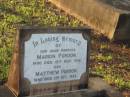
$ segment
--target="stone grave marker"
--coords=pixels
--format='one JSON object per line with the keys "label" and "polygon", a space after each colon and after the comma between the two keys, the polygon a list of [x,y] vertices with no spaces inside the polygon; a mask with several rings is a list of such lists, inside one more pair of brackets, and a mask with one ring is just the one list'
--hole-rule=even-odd
{"label": "stone grave marker", "polygon": [[88,69],[89,51],[89,47],[90,41],[88,33],[91,31],[89,29],[81,28],[44,28],[28,27],[24,27],[19,29],[18,34],[17,32],[16,43],[13,58],[9,74],[8,81],[6,85],[16,96],[20,95],[25,96],[46,95],[44,94],[59,93],[73,91],[77,90],[86,89],[88,85]]}
{"label": "stone grave marker", "polygon": [[114,41],[115,40],[130,40],[130,20],[130,0],[47,0],[52,3],[62,10],[63,10],[69,14],[77,18],[84,23],[89,26],[93,29],[94,29],[94,33],[100,34],[105,36],[110,40]]}

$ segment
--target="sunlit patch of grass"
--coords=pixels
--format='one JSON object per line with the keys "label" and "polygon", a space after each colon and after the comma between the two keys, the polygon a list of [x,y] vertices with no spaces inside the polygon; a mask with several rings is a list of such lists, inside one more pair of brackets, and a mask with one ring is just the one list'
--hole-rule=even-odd
{"label": "sunlit patch of grass", "polygon": [[104,66],[104,64],[102,64],[98,65],[100,64],[97,65],[91,69],[91,72],[93,72],[97,75],[102,76],[104,79],[105,80],[110,84],[119,88],[120,89],[130,89],[130,76],[129,78],[125,78],[125,76],[127,76],[128,77],[130,73],[129,71],[126,71],[128,73],[126,74],[125,71],[126,66],[128,66],[128,63],[127,65],[123,64],[121,64],[122,67],[115,66],[115,64],[110,65],[108,66]]}
{"label": "sunlit patch of grass", "polygon": [[99,61],[104,62],[112,61],[113,57],[110,53],[109,55],[97,54],[99,55],[95,55],[95,60]]}
{"label": "sunlit patch of grass", "polygon": [[105,43],[103,44],[101,44],[100,48],[101,50],[106,49],[110,48],[109,47],[109,45]]}
{"label": "sunlit patch of grass", "polygon": [[15,37],[16,29],[18,25],[25,25],[42,26],[42,27],[49,26],[66,26],[75,27],[80,26],[80,22],[76,19],[75,18],[71,18],[63,14],[58,14],[54,11],[49,9],[52,9],[50,5],[49,7],[46,3],[46,0],[9,0],[5,0],[0,3],[0,79],[6,79],[7,77],[7,75],[8,67],[11,62],[11,60],[13,48]]}
{"label": "sunlit patch of grass", "polygon": [[13,49],[7,48],[0,48],[0,79],[5,80],[8,74],[9,65],[11,60],[12,50]]}

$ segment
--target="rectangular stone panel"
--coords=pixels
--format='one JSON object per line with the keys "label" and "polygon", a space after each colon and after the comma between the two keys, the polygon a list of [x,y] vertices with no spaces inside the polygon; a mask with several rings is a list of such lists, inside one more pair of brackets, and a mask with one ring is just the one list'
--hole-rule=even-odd
{"label": "rectangular stone panel", "polygon": [[37,95],[41,95],[55,93],[59,93],[73,91],[87,88],[88,76],[88,69],[89,49],[89,45],[90,45],[89,41],[89,37],[88,33],[91,31],[87,29],[65,28],[24,28],[20,30],[20,93],[23,95],[30,95],[28,96]]}

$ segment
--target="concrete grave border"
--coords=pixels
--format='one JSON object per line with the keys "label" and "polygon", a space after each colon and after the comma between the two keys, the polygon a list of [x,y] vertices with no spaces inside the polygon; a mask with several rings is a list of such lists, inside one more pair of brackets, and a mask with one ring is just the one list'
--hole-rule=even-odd
{"label": "concrete grave border", "polygon": [[52,3],[69,14],[74,16],[95,30],[97,34],[102,34],[107,37],[111,40],[130,40],[130,11],[117,8],[117,7],[111,5],[106,2],[104,2],[108,0],[47,0]]}

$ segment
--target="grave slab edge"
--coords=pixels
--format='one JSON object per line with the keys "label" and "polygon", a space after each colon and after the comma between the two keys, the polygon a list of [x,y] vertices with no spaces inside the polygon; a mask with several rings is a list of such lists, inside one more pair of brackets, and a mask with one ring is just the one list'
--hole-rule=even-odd
{"label": "grave slab edge", "polygon": [[[102,34],[107,37],[111,40],[130,40],[130,37],[128,37],[129,33],[128,29],[130,28],[130,23],[129,25],[128,20],[130,19],[130,13],[114,7],[99,0],[66,0],[48,0],[52,3],[61,9],[65,11],[69,14],[77,18],[89,26],[93,29],[94,29],[96,33],[101,34]],[[121,23],[123,24],[120,23],[121,19],[120,17],[125,14],[129,17],[129,18],[127,18],[123,17],[125,20],[125,24]],[[122,29],[126,29],[127,30],[122,30]]]}

